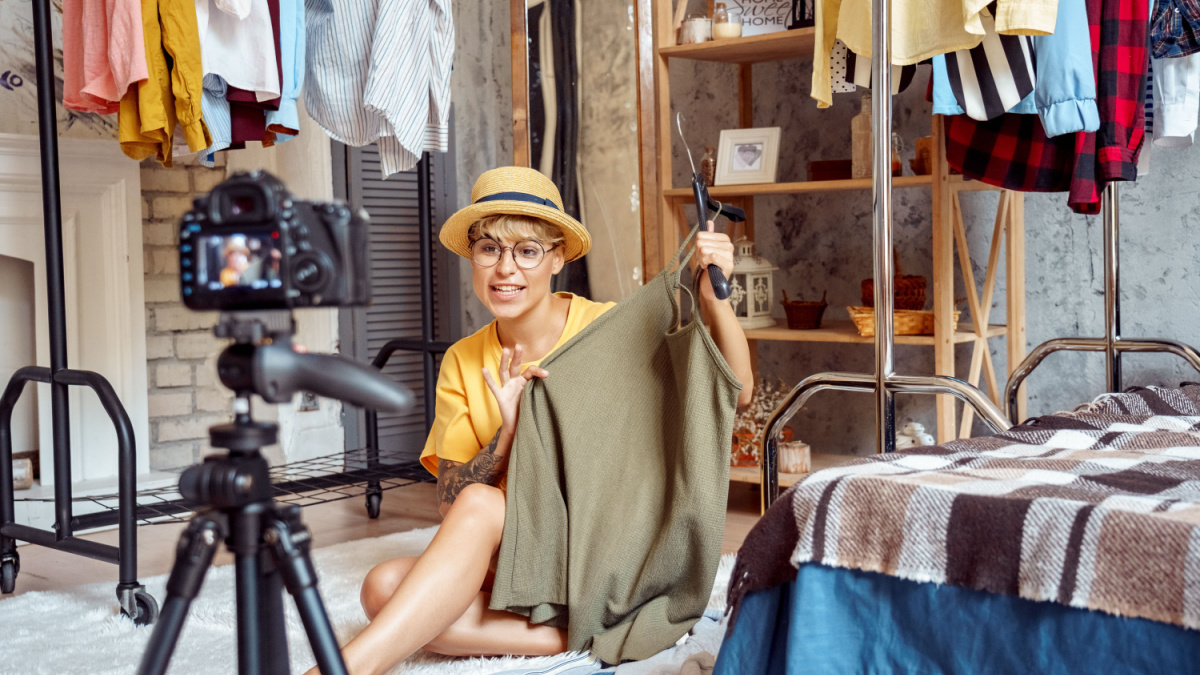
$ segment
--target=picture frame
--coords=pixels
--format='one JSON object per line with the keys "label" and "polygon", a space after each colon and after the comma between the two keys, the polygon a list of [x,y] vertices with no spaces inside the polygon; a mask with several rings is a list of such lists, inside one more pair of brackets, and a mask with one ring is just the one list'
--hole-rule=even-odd
{"label": "picture frame", "polygon": [[721,130],[719,140],[715,185],[735,185],[765,183],[775,183],[776,179],[781,131],[781,127],[764,127],[762,128],[736,129]]}

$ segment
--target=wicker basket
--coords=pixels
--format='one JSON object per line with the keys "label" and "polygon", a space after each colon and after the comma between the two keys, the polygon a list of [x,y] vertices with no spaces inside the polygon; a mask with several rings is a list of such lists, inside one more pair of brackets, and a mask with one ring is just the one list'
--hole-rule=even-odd
{"label": "wicker basket", "polygon": [[824,311],[827,306],[825,293],[820,302],[804,301],[789,301],[785,290],[783,292],[783,300],[781,304],[785,310],[788,328],[792,330],[804,330],[819,329]]}
{"label": "wicker basket", "polygon": [[[931,311],[897,310],[894,313],[894,334],[899,335],[930,335],[934,334],[935,314]],[[847,310],[859,334],[864,337],[873,337],[875,333],[874,326],[874,309],[867,307],[857,307],[849,306]],[[952,315],[952,330],[956,330],[961,311],[954,311]]]}
{"label": "wicker basket", "polygon": [[[893,282],[894,302],[894,310],[923,310],[925,306],[927,281],[925,277],[917,275],[903,275],[898,258],[894,256],[894,264],[896,272]],[[861,281],[861,295],[863,306],[870,308],[874,307],[874,284],[872,278]]]}

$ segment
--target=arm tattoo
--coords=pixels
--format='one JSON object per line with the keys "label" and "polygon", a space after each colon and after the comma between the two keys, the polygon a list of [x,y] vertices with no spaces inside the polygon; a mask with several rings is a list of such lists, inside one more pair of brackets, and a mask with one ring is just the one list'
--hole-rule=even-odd
{"label": "arm tattoo", "polygon": [[439,501],[452,505],[460,492],[469,484],[476,483],[495,485],[503,475],[507,466],[508,457],[495,454],[500,436],[500,431],[475,457],[465,463],[456,462],[439,458],[438,489]]}

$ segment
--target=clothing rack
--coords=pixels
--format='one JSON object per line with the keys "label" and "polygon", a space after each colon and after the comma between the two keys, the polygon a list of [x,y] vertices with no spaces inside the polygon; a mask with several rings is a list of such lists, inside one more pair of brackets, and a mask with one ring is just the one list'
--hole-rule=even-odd
{"label": "clothing rack", "polygon": [[[50,367],[24,367],[15,372],[0,398],[0,593],[12,593],[19,567],[16,539],[119,565],[119,582],[115,591],[123,613],[140,625],[151,623],[158,617],[158,604],[137,580],[136,489],[135,439],[132,422],[108,381],[98,373],[68,368],[64,286],[62,229],[56,110],[49,0],[33,0],[37,97],[49,334]],[[84,386],[93,389],[116,428],[118,450],[119,512],[119,543],[116,547],[76,538],[73,533],[80,521],[73,516],[68,397],[68,386]],[[50,385],[54,466],[55,520],[53,532],[16,523],[12,466],[12,412],[27,382],[38,382]]]}
{"label": "clothing rack", "polygon": [[1200,372],[1200,352],[1182,342],[1157,338],[1127,339],[1120,335],[1119,250],[1119,194],[1117,182],[1110,182],[1101,194],[1104,250],[1105,336],[1098,338],[1056,338],[1037,345],[1012,373],[1005,387],[1005,397],[1010,419],[1015,423],[1021,423],[1018,399],[1020,389],[1025,380],[1048,355],[1059,351],[1105,352],[1106,391],[1116,393],[1122,390],[1121,354],[1126,353],[1170,353],[1179,356]]}
{"label": "clothing rack", "polygon": [[[916,394],[953,395],[972,407],[984,423],[998,433],[1012,426],[1004,414],[976,387],[951,376],[914,376],[895,374],[894,362],[893,290],[891,200],[892,185],[891,158],[892,96],[872,96],[873,143],[873,199],[875,370],[873,374],[834,372],[819,373],[805,379],[792,389],[785,400],[771,415],[766,426],[761,466],[762,506],[763,513],[779,495],[778,470],[778,439],[783,427],[817,391],[830,390],[874,392],[876,402],[876,448],[879,454],[895,450],[895,420],[894,397],[897,393]],[[872,0],[873,37],[872,88],[876,91],[891,92],[890,41],[890,8],[887,0]]]}

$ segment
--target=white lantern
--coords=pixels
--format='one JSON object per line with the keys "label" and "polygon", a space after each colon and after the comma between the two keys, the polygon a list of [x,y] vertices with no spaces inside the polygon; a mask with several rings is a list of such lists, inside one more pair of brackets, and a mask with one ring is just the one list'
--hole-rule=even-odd
{"label": "white lantern", "polygon": [[755,253],[755,243],[747,238],[742,237],[735,244],[734,270],[730,282],[731,295],[730,300],[739,322],[744,329],[770,327],[775,325],[776,321],[771,315],[774,299],[772,272],[779,269],[768,261]]}

